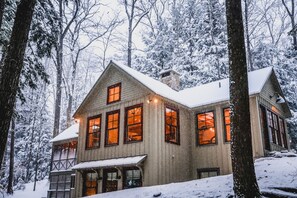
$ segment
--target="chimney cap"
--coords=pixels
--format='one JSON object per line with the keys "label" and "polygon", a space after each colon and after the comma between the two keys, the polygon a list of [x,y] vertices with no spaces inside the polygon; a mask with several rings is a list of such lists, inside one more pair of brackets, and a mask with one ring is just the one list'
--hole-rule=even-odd
{"label": "chimney cap", "polygon": [[166,73],[171,73],[181,76],[181,74],[175,70],[171,68],[163,70],[161,70],[159,74],[160,76]]}

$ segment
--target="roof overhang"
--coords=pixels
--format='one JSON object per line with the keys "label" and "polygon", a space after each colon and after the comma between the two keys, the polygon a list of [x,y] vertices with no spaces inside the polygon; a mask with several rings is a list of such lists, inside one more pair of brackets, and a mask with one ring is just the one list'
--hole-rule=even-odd
{"label": "roof overhang", "polygon": [[147,157],[147,155],[142,155],[140,156],[135,156],[122,158],[118,158],[102,160],[85,162],[80,163],[72,167],[72,170],[83,170],[94,169],[111,168],[122,167],[137,166],[141,164]]}

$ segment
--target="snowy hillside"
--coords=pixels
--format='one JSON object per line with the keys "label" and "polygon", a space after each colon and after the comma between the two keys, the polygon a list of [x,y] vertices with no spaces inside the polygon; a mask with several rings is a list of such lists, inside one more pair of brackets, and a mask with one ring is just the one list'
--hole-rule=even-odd
{"label": "snowy hillside", "polygon": [[[197,180],[186,182],[155,186],[138,188],[107,193],[92,196],[89,198],[123,198],[127,197],[132,198],[151,198],[155,196],[165,198],[175,198],[218,197],[232,197],[232,175],[224,175],[226,176],[221,176]],[[276,194],[280,197],[297,197],[297,155],[292,153],[274,153],[272,157],[261,158],[256,160],[255,165],[258,182],[262,193],[267,197],[271,197],[272,194]],[[16,191],[14,195],[8,198],[22,198],[26,197],[35,198],[46,197],[46,192],[48,188],[48,184],[47,180],[44,180],[39,182],[37,187],[37,191],[33,193],[33,183],[26,184],[26,189],[23,191]]]}

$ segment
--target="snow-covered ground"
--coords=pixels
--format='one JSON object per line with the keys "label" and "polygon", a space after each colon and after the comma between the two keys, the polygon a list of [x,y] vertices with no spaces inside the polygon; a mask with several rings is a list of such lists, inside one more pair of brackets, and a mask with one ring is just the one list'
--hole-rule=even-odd
{"label": "snow-covered ground", "polygon": [[[3,196],[6,198],[46,198],[47,196],[47,191],[49,188],[49,182],[46,178],[46,180],[38,181],[36,184],[36,189],[34,192],[33,189],[34,184],[33,182],[31,183],[25,184],[25,189],[23,190],[14,191],[14,194],[11,196]],[[3,197],[1,193],[0,194],[0,198],[2,198]]]}
{"label": "snow-covered ground", "polygon": [[[233,197],[232,187],[233,183],[232,179],[232,175],[226,175],[222,176],[190,181],[188,182],[174,183],[163,185],[131,189],[95,195],[90,197],[91,198],[151,198],[155,196],[163,198],[194,198],[201,197],[205,198],[209,197]],[[270,197],[271,193],[276,194],[280,197],[297,197],[297,155],[292,153],[277,153],[270,157],[262,158],[256,160],[255,165],[258,182],[262,193],[264,193],[265,197]],[[33,183],[26,184],[26,189],[23,191],[16,191],[14,195],[8,198],[26,198],[24,197],[35,198],[46,197],[46,192],[48,188],[48,181],[46,180],[38,182],[37,191],[33,192]]]}

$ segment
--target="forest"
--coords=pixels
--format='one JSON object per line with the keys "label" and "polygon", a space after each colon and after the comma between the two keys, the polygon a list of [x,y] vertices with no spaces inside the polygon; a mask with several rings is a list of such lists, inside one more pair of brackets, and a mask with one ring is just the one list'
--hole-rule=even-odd
{"label": "forest", "polygon": [[[9,188],[16,190],[24,188],[25,183],[46,179],[49,174],[51,156],[51,139],[65,129],[74,123],[72,115],[106,67],[110,60],[118,61],[158,80],[160,71],[171,68],[181,73],[181,88],[183,89],[225,78],[229,75],[228,57],[227,26],[225,10],[225,1],[219,0],[116,0],[112,1],[104,0],[37,0],[35,5],[31,5],[34,10],[27,43],[24,53],[24,64],[20,72],[16,99],[9,128],[8,139],[4,157],[0,171],[0,191]],[[297,10],[297,6],[294,0],[246,0],[242,3],[247,61],[249,71],[267,67],[273,66],[290,107],[293,117],[288,120],[288,128],[291,139],[292,148],[297,149]],[[2,73],[4,58],[11,48],[10,44],[14,28],[17,10],[22,0],[0,0],[0,80],[6,76]]]}

